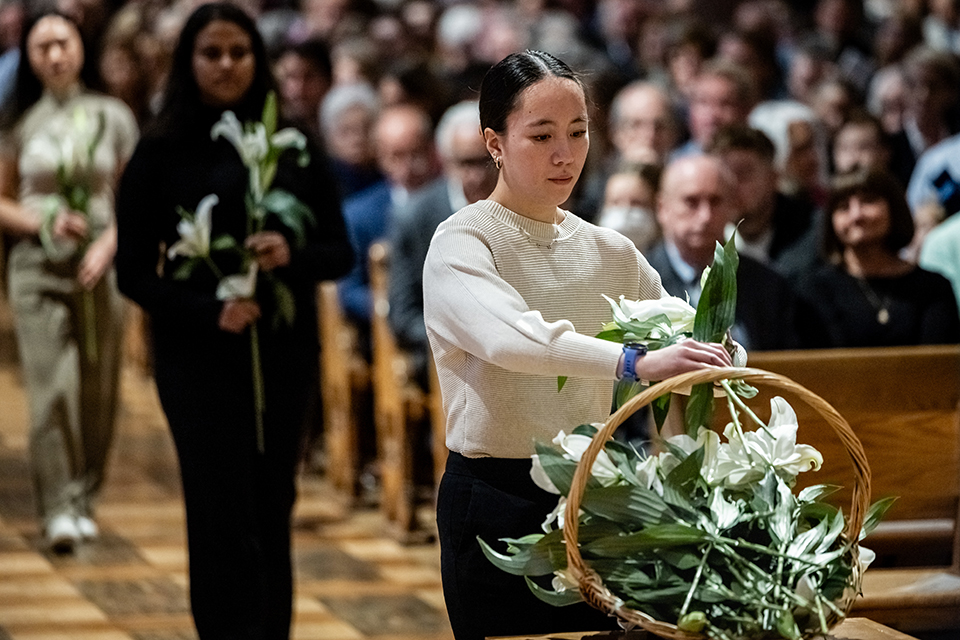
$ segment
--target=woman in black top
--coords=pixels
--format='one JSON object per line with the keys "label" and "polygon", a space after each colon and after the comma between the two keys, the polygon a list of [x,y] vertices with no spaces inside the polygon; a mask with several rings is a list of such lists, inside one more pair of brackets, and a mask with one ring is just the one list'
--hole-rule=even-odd
{"label": "woman in black top", "polygon": [[950,284],[945,278],[901,259],[898,252],[910,243],[914,232],[913,221],[901,187],[890,174],[876,170],[864,170],[840,176],[835,180],[824,219],[823,238],[827,263],[801,280],[798,285],[801,292],[820,312],[827,324],[831,342],[835,347],[871,347],[955,343],[960,341],[960,320]]}
{"label": "woman in black top", "polygon": [[[344,275],[353,262],[336,191],[317,149],[305,167],[298,166],[296,152],[282,154],[274,185],[293,193],[310,208],[316,223],[301,246],[274,215],[267,218],[266,230],[247,238],[245,202],[248,174],[235,148],[223,138],[211,140],[211,128],[225,110],[232,110],[241,121],[259,120],[272,82],[262,42],[250,17],[230,4],[201,5],[187,21],[178,43],[164,104],[154,126],[140,142],[124,174],[119,192],[117,269],[120,289],[150,315],[154,342],[156,384],[178,453],[186,506],[192,611],[200,638],[288,638],[290,629],[292,602],[290,519],[295,497],[295,475],[304,417],[315,379],[318,346],[314,294],[316,281]],[[179,207],[192,212],[208,193],[220,198],[212,213],[212,238],[227,233],[255,252],[261,274],[268,273],[288,286],[297,305],[293,325],[274,322],[276,306],[262,275],[254,297],[218,300],[216,276],[201,263],[186,280],[175,276],[183,260],[160,251],[178,242]],[[250,331],[257,324],[265,394],[262,452],[257,442]]]}

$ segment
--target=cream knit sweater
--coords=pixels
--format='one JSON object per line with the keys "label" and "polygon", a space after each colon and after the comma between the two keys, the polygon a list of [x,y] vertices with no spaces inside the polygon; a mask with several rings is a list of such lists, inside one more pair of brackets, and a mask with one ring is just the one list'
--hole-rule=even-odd
{"label": "cream knit sweater", "polygon": [[[446,417],[446,443],[449,449],[470,457],[526,458],[534,452],[534,441],[550,442],[561,429],[568,433],[579,424],[604,421],[609,414],[621,345],[591,337],[612,317],[610,306],[601,296],[652,299],[666,295],[656,272],[628,239],[612,230],[597,227],[568,212],[559,227],[523,217],[487,199],[467,206],[441,224],[433,237],[424,268],[424,308],[426,328],[437,367]],[[557,391],[557,375],[570,377],[561,392]]]}

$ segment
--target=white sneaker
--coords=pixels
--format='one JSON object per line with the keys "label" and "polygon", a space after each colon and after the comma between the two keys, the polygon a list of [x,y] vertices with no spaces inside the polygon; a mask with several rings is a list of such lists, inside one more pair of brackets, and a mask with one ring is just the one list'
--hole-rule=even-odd
{"label": "white sneaker", "polygon": [[81,536],[74,517],[67,514],[61,514],[51,518],[46,527],[46,535],[48,543],[52,551],[59,554],[65,554],[72,553]]}
{"label": "white sneaker", "polygon": [[96,538],[99,533],[99,529],[97,523],[91,518],[87,516],[78,516],[76,519],[76,526],[81,536],[85,540],[90,540]]}

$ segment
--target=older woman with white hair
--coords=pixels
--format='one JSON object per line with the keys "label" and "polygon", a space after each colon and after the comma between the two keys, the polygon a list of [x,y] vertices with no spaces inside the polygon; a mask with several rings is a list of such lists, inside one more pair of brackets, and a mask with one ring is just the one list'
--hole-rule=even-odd
{"label": "older woman with white hair", "polygon": [[365,82],[336,86],[327,93],[320,107],[320,129],[324,137],[326,150],[330,157],[330,165],[340,190],[341,197],[345,198],[370,186],[382,179],[382,175],[377,167],[375,152],[372,138],[373,126],[379,112],[380,104],[376,90]]}
{"label": "older woman with white hair", "polygon": [[780,189],[787,194],[808,198],[817,204],[822,204],[826,196],[827,162],[826,144],[821,124],[812,108],[794,100],[777,100],[763,103],[754,108],[748,118],[748,125],[765,133],[774,144],[776,150],[775,163],[781,177]]}

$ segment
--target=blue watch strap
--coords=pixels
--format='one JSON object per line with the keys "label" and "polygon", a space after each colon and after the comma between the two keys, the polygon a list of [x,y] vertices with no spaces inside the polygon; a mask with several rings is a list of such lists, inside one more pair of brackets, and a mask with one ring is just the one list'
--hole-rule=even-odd
{"label": "blue watch strap", "polygon": [[636,368],[637,361],[647,353],[648,349],[646,345],[635,343],[628,343],[623,346],[623,352],[624,356],[623,365],[623,370],[621,379],[638,380]]}

